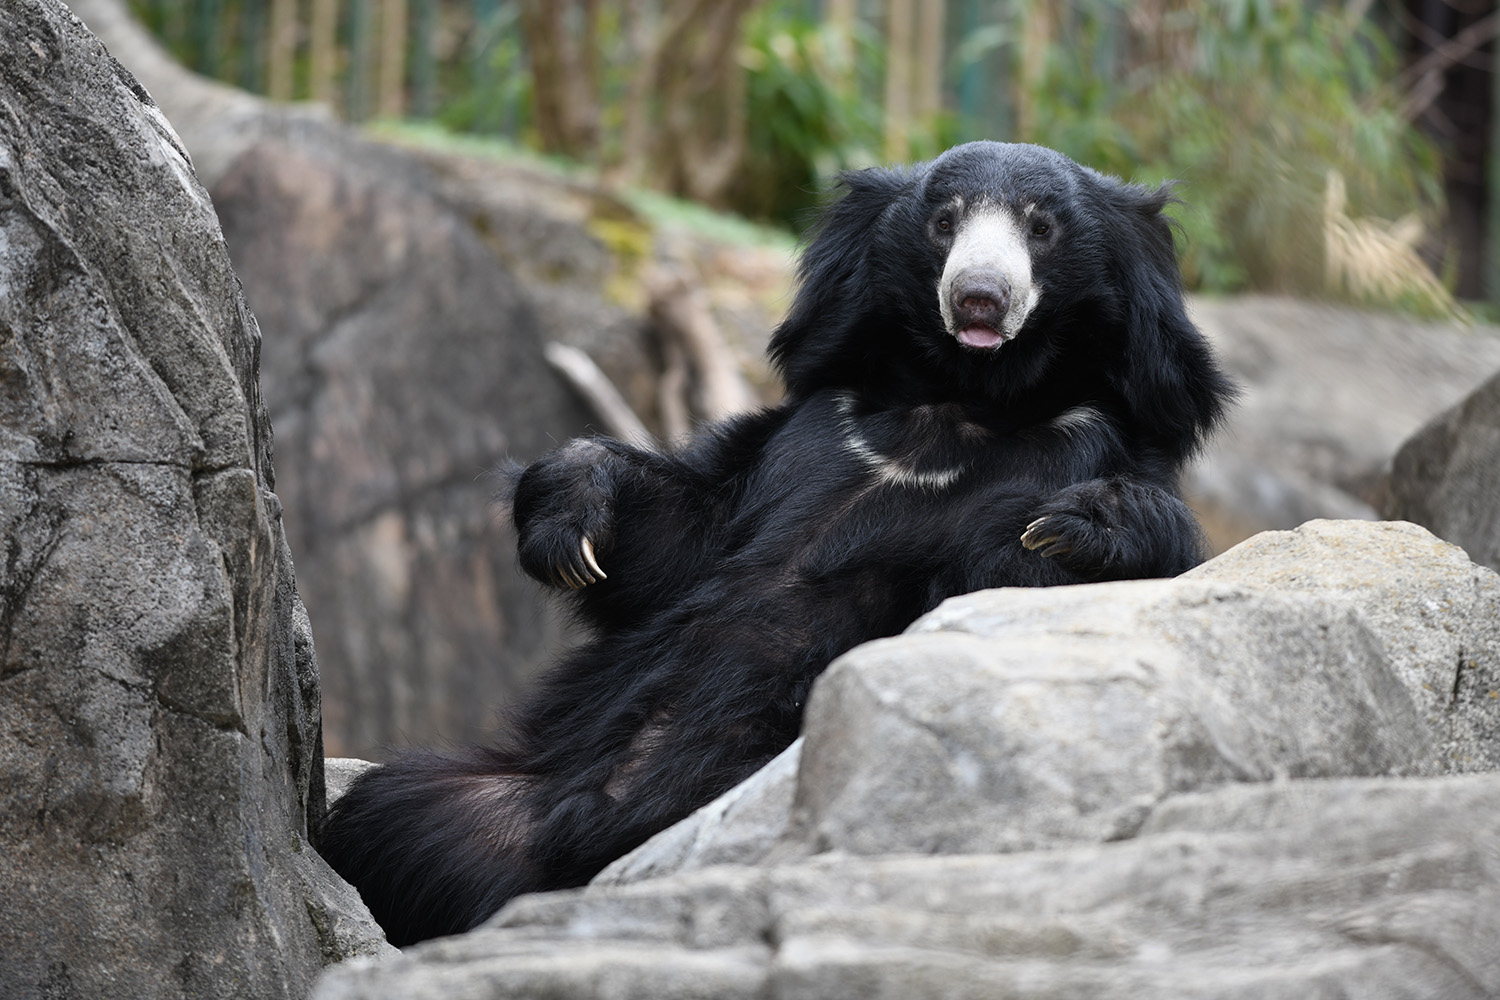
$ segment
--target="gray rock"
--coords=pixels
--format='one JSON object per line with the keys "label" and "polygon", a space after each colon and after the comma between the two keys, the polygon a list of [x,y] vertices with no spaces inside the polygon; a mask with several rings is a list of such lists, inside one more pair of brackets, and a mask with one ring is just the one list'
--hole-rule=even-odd
{"label": "gray rock", "polygon": [[132,15],[128,4],[120,0],[73,0],[67,5],[107,47],[112,55],[153,95],[192,156],[197,177],[203,185],[210,188],[237,157],[266,136],[284,130],[290,122],[333,122],[331,109],[318,105],[274,103],[191,71],[180,65]]}
{"label": "gray rock", "polygon": [[[1025,736],[1000,738],[950,732],[964,711],[987,711],[996,700],[986,680],[954,690],[952,663],[1006,664],[1008,654],[945,637],[952,629],[1003,641],[1065,682],[1088,692],[1086,671],[1065,679],[1057,666],[1106,650],[1100,670],[1113,665],[1110,643],[1137,661],[1150,644],[1118,635],[1130,625],[1115,588],[1088,588],[1081,591],[997,592],[952,602],[913,627],[912,634],[944,633],[945,647],[908,637],[888,651],[877,645],[854,655],[893,663],[895,694],[884,700],[898,729],[931,723],[933,739],[916,738],[921,754],[910,749],[908,736],[889,737],[871,729],[871,723],[836,712],[831,722],[808,721],[817,748],[808,759],[848,757],[859,775],[873,775],[878,787],[851,786],[842,764],[825,772],[803,771],[804,797],[818,804],[833,796],[868,805],[872,817],[850,816],[840,821],[859,838],[883,838],[891,826],[913,830],[908,814],[940,831],[944,843],[915,843],[913,849],[949,849],[965,823],[989,824],[989,815],[963,792],[948,807],[922,800],[904,804],[898,816],[881,816],[893,802],[889,783],[946,801],[954,793],[950,770],[977,779],[986,754],[1013,754],[1020,742],[1039,744],[1065,761],[1019,769],[1010,761],[985,763],[1017,782],[1034,773],[1063,801],[1087,801],[1063,780],[1095,755],[1127,772],[1122,776],[1097,775],[1089,783],[1120,792],[1142,781],[1141,754],[1152,740],[1126,729],[1117,703],[1088,694],[1041,703],[1033,690],[1025,693],[1032,718],[1013,726]],[[1250,587],[1276,595],[1311,595],[1357,616],[1384,655],[1367,658],[1372,670],[1398,678],[1434,738],[1429,758],[1408,765],[1418,771],[1493,770],[1500,766],[1500,667],[1500,578],[1419,527],[1394,522],[1313,522],[1291,532],[1265,532],[1187,574],[1187,578]],[[595,884],[623,883],[723,862],[753,863],[807,850],[786,828],[798,775],[796,762],[784,759],[628,855],[599,876]],[[1274,655],[1295,673],[1302,670],[1290,645],[1271,651],[1253,639],[1227,660],[1210,656],[1210,672],[1266,672],[1251,662]],[[1234,693],[1231,705],[1306,704],[1269,684],[1260,698]],[[1156,792],[1143,792],[1139,803],[1116,805],[1115,819],[1125,825],[1149,813]],[[928,718],[924,707],[933,675],[948,678],[940,697],[965,708],[936,707]],[[1023,822],[1026,797],[1011,791],[996,797]],[[1238,627],[1215,614],[1204,627],[1231,632]],[[1115,712],[1110,729],[1078,716]],[[1267,631],[1308,630],[1308,624],[1270,622]],[[1241,726],[1265,709],[1253,707],[1231,721]],[[1148,590],[1129,583],[1122,590],[1138,601]],[[1180,729],[1167,726],[1157,736],[1168,740]],[[1115,616],[1102,630],[1095,622],[1101,614]],[[1348,635],[1358,636],[1361,627],[1344,622]],[[984,835],[994,835],[1008,820],[1000,819]],[[852,697],[863,699],[861,672]],[[1106,691],[1108,673],[1091,681]],[[832,846],[863,850],[839,839]],[[1287,769],[1283,761],[1260,775]],[[1204,772],[1189,780],[1218,780]],[[1190,765],[1196,772],[1212,755]],[[1113,835],[1107,822],[1097,835]],[[1182,635],[1170,639],[1182,651]]]}
{"label": "gray rock", "polygon": [[161,50],[118,0],[74,0],[80,13],[165,106],[210,184],[225,238],[265,336],[263,383],[266,404],[278,430],[278,490],[285,505],[287,538],[303,565],[299,588],[318,626],[328,753],[378,757],[391,744],[483,739],[495,722],[495,709],[512,699],[569,636],[562,617],[516,566],[513,535],[491,502],[498,483],[488,475],[507,458],[527,460],[588,428],[588,413],[549,369],[542,355],[544,333],[531,297],[487,240],[484,213],[450,203],[452,182],[418,155],[368,140],[307,107],[278,105],[188,72]]}
{"label": "gray rock", "polygon": [[595,885],[627,884],[672,873],[689,871],[718,864],[751,864],[761,861],[787,832],[803,745],[801,738],[745,781],[608,866],[591,881]]}
{"label": "gray rock", "polygon": [[833,662],[809,702],[791,838],[813,851],[957,853],[1024,850],[1067,842],[1128,838],[1165,797],[1225,782],[1417,772],[1431,765],[1431,737],[1371,631],[1351,608],[1325,597],[1188,581],[1136,581],[1038,590],[1004,589],[949,600],[899,637],[865,644]]}
{"label": "gray rock", "polygon": [[1452,712],[1423,685],[1453,685],[1460,647],[1493,648],[1495,576],[1414,525],[1344,521],[1259,537],[1179,580],[978,593],[947,602],[901,637],[864,645],[837,661],[813,691],[799,764],[789,756],[622,861],[587,890],[519,897],[478,932],[416,946],[394,963],[349,963],[326,972],[314,1000],[450,997],[899,997],[1482,998],[1500,995],[1500,858],[1493,829],[1500,812],[1500,776],[1378,777],[1434,769]]}
{"label": "gray rock", "polygon": [[271,432],[258,387],[259,331],[243,300],[215,216],[176,135],[151,100],[66,8],[49,0],[0,0],[0,431],[0,912],[0,996],[11,997],[301,997],[324,962],[387,948],[355,893],[335,879],[307,844],[324,808],[317,663],[283,534],[270,461]]}
{"label": "gray rock", "polygon": [[1473,561],[1500,571],[1500,374],[1496,374],[1457,405],[1433,418],[1401,446],[1394,459],[1384,511],[1386,517],[1413,521],[1430,529],[1439,536],[1464,548]]}
{"label": "gray rock", "polygon": [[423,152],[372,139],[304,108],[274,104],[186,72],[133,22],[121,0],[74,0],[79,11],[164,105],[205,175],[240,277],[265,334],[263,392],[278,432],[278,470],[289,541],[302,563],[301,592],[318,625],[328,753],[380,757],[391,744],[485,740],[503,707],[575,636],[539,587],[517,570],[513,534],[490,500],[498,483],[487,474],[508,459],[526,461],[599,423],[543,360],[544,341],[556,340],[587,350],[649,423],[657,403],[660,359],[646,315],[643,272],[663,240],[620,199],[590,184],[491,158]]}
{"label": "gray rock", "polygon": [[1411,523],[1315,521],[1290,532],[1264,532],[1186,574],[1185,578],[1218,581],[1256,587],[1283,594],[1315,594],[1353,607],[1380,642],[1387,659],[1437,738],[1437,768],[1454,772],[1500,769],[1500,576],[1488,568],[1471,563],[1465,552]]}
{"label": "gray rock", "polygon": [[324,760],[326,793],[327,801],[330,807],[347,792],[354,779],[367,770],[377,765],[373,762],[355,758],[345,758],[329,757]]}
{"label": "gray rock", "polygon": [[1493,823],[1500,810],[1500,776],[1485,775],[1422,780],[1351,779],[1234,785],[1169,799],[1131,841],[1001,855],[856,857],[833,855],[767,868],[728,865],[629,885],[520,897],[478,932],[416,946],[392,962],[353,962],[327,971],[313,1000],[408,1000],[522,997],[690,998],[731,997],[822,1000],[927,997],[1100,998],[1324,998],[1476,1000],[1500,994],[1500,963],[1492,943],[1500,929],[1500,859],[1494,848]]}

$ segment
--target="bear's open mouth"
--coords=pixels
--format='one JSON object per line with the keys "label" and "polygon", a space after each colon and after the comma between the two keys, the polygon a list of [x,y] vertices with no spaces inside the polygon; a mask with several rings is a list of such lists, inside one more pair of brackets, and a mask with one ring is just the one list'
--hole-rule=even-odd
{"label": "bear's open mouth", "polygon": [[1001,346],[1008,338],[1003,334],[988,326],[980,324],[972,324],[958,331],[957,338],[961,344],[968,347],[984,349],[995,349]]}

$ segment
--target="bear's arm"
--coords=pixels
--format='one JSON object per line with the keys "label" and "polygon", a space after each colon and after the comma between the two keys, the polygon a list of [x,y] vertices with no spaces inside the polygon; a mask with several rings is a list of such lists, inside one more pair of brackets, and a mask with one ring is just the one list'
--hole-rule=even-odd
{"label": "bear's arm", "polygon": [[581,609],[600,620],[625,619],[662,604],[697,580],[722,543],[724,527],[739,502],[745,477],[756,466],[767,441],[787,422],[786,409],[771,409],[737,417],[702,430],[678,452],[640,448],[609,438],[576,439],[524,468],[515,480],[512,507],[522,569],[540,581],[577,592]]}

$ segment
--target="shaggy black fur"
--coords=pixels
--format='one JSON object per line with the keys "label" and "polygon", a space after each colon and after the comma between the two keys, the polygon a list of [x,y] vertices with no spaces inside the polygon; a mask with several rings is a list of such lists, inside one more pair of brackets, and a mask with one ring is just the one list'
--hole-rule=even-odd
{"label": "shaggy black fur", "polygon": [[[708,428],[683,449],[665,454],[604,439],[575,441],[528,466],[513,481],[521,567],[541,581],[568,589],[596,637],[567,657],[515,713],[501,744],[445,753],[417,750],[363,775],[332,811],[320,850],[362,895],[395,944],[471,929],[517,893],[581,885],[608,863],[749,775],[795,739],[812,681],[836,655],[863,641],[896,633],[947,597],[973,590],[1179,574],[1199,559],[1198,525],[1175,491],[1178,468],[1220,417],[1232,389],[1184,312],[1171,226],[1161,213],[1169,191],[1120,183],[1039,147],[974,142],[914,168],[851,173],[800,262],[800,292],[770,348],[789,390],[783,405]],[[1011,234],[998,251],[974,241],[978,232]],[[607,579],[588,561],[587,538]],[[1003,341],[1006,322],[1025,320]]]}

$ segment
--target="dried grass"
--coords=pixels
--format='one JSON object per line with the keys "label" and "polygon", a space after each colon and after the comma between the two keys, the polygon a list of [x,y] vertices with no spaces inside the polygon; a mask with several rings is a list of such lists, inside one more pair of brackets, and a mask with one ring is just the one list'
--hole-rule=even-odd
{"label": "dried grass", "polygon": [[1400,308],[1429,316],[1468,319],[1448,289],[1421,258],[1416,249],[1425,232],[1416,215],[1407,215],[1393,222],[1371,218],[1351,218],[1348,214],[1345,181],[1339,171],[1328,171],[1324,203],[1325,282],[1329,292],[1364,304]]}

